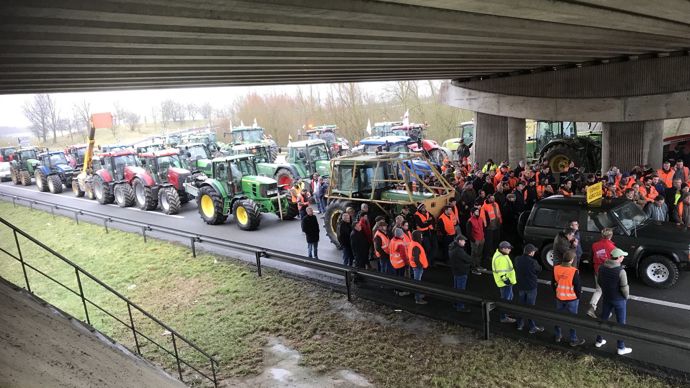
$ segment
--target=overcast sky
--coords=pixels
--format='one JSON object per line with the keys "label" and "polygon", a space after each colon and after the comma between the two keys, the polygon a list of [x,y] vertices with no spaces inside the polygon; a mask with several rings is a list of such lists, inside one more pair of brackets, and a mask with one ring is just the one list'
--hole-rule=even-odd
{"label": "overcast sky", "polygon": [[[232,104],[235,99],[246,94],[250,91],[254,91],[260,94],[285,93],[294,94],[297,88],[296,84],[287,86],[230,87],[150,90],[75,93],[57,93],[53,95],[63,116],[72,117],[72,108],[75,103],[79,103],[85,100],[91,103],[92,113],[103,112],[114,112],[114,103],[118,103],[125,109],[150,117],[152,108],[156,106],[158,110],[162,101],[166,99],[173,99],[184,104],[194,103],[200,105],[209,102],[215,108],[221,108]],[[0,127],[26,127],[30,125],[23,113],[22,108],[26,101],[30,101],[34,95],[24,94],[22,95],[0,95],[0,104],[2,114],[0,114]],[[366,93],[380,95],[386,84],[382,82],[361,83]],[[326,83],[312,86],[323,91],[329,87]],[[425,83],[420,83],[420,87],[424,87]],[[307,84],[301,87],[309,87]]]}

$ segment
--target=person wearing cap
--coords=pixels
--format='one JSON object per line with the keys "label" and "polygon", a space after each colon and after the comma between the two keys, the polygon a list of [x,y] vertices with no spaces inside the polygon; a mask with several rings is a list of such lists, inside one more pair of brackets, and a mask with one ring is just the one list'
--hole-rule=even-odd
{"label": "person wearing cap", "polygon": [[448,248],[455,238],[457,222],[453,214],[451,206],[445,206],[442,213],[438,218],[437,225],[439,244],[439,248],[442,261],[447,262],[448,260]]}
{"label": "person wearing cap", "polygon": [[[465,290],[467,285],[468,276],[471,269],[479,265],[479,261],[476,261],[466,252],[465,247],[468,239],[460,233],[450,245],[448,249],[449,263],[453,275],[454,283],[454,288],[460,290]],[[461,312],[469,312],[470,310],[465,308],[464,303],[459,302],[455,304],[456,311]]]}
{"label": "person wearing cap", "polygon": [[[602,290],[602,308],[601,319],[606,322],[614,312],[618,324],[626,324],[627,308],[627,300],[629,297],[629,287],[627,279],[627,275],[621,264],[628,253],[619,248],[615,248],[611,253],[612,257],[603,264],[599,269],[598,280]],[[618,355],[623,355],[631,353],[632,349],[625,346],[624,340],[617,340],[617,351]],[[599,348],[606,344],[606,340],[600,335],[597,335],[595,346]]]}
{"label": "person wearing cap", "polygon": [[[531,244],[526,244],[523,250],[523,255],[517,257],[515,261],[515,267],[518,295],[518,302],[525,305],[532,306],[536,305],[536,301],[538,286],[538,274],[541,272],[542,268],[534,257],[537,251],[537,247]],[[529,333],[533,334],[544,331],[544,327],[536,324],[533,319],[528,319]],[[524,326],[523,317],[517,318],[517,329],[522,330]]]}
{"label": "person wearing cap", "polygon": [[668,207],[665,203],[664,196],[658,195],[654,200],[654,202],[647,204],[644,209],[646,214],[651,220],[664,222],[669,221],[669,212]]}
{"label": "person wearing cap", "polygon": [[[577,315],[581,290],[581,282],[579,272],[573,265],[576,255],[574,250],[568,250],[565,254],[559,264],[554,266],[553,274],[554,278],[552,284],[556,293],[556,311],[565,311],[573,315]],[[579,346],[585,343],[584,338],[578,338],[575,328],[570,328],[570,345],[574,347]],[[560,343],[562,339],[561,326],[555,325],[555,342]]]}
{"label": "person wearing cap", "polygon": [[422,244],[432,267],[433,265],[433,258],[435,255],[434,245],[437,245],[435,241],[434,226],[434,218],[427,210],[423,203],[419,203],[417,210],[413,217],[416,230],[422,232]]}
{"label": "person wearing cap", "polygon": [[[500,293],[501,299],[509,301],[513,299],[513,287],[517,282],[515,270],[511,259],[509,255],[513,247],[510,243],[506,241],[500,242],[496,251],[492,259],[492,270],[495,282],[499,289]],[[500,314],[500,323],[513,323],[517,321],[515,319],[502,312]]]}

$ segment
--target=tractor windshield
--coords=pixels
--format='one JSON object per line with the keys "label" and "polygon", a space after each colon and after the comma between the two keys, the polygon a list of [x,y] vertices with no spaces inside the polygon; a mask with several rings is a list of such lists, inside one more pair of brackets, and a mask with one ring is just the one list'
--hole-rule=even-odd
{"label": "tractor windshield", "polygon": [[62,153],[55,153],[49,155],[51,165],[54,166],[62,164],[68,164],[68,162],[64,154]]}
{"label": "tractor windshield", "polygon": [[335,143],[337,140],[334,132],[330,131],[323,131],[319,136],[319,138],[327,142],[328,144]]}
{"label": "tractor windshield", "polygon": [[325,144],[317,144],[309,146],[309,156],[312,161],[327,160],[329,160],[329,156],[327,148]]}
{"label": "tractor windshield", "polygon": [[255,129],[235,131],[232,134],[233,139],[235,142],[246,143],[252,143],[261,142],[263,139],[263,129],[259,128]]}
{"label": "tractor windshield", "polygon": [[37,159],[37,155],[36,150],[24,150],[20,151],[20,157],[22,160],[31,159]]}
{"label": "tractor windshield", "polygon": [[248,158],[244,159],[241,159],[236,161],[236,166],[241,172],[241,176],[253,176],[257,175],[254,163],[253,163],[252,159]]}
{"label": "tractor windshield", "polygon": [[171,167],[182,168],[182,165],[179,156],[175,155],[171,155],[167,156],[161,156],[157,158],[158,165],[158,169],[161,170],[166,170]]}
{"label": "tractor windshield", "polygon": [[256,147],[246,150],[247,153],[251,153],[254,156],[257,163],[270,163],[269,159],[268,154],[265,147]]}
{"label": "tractor windshield", "polygon": [[203,159],[210,159],[210,156],[208,151],[207,148],[202,145],[195,145],[197,146],[192,146],[187,149],[187,153],[188,151],[190,155],[190,158],[194,160]]}
{"label": "tractor windshield", "polygon": [[389,142],[388,146],[371,144],[365,145],[364,152],[369,153],[374,153],[378,151],[383,152],[410,152],[406,143],[396,143],[390,144]]}
{"label": "tractor windshield", "polygon": [[80,157],[83,157],[85,155],[86,151],[86,147],[82,147],[84,148],[76,148],[75,151],[76,155]]}
{"label": "tractor windshield", "polygon": [[388,175],[384,166],[370,165],[340,165],[335,171],[334,179],[336,182],[335,190],[348,193],[356,192],[361,193],[369,193],[373,190],[386,189],[388,182],[385,181]]}

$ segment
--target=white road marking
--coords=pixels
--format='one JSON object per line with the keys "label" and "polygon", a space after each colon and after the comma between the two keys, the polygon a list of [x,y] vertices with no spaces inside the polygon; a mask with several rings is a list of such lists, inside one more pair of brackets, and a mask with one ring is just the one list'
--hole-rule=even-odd
{"label": "white road marking", "polygon": [[[632,295],[630,295],[629,299],[645,303],[654,304],[674,308],[686,310],[690,310],[690,305],[680,304],[681,303],[672,302],[650,298]],[[551,285],[551,281],[541,279],[537,279],[539,283],[547,285]],[[594,293],[595,289],[588,287],[582,287],[582,290],[587,292]]]}

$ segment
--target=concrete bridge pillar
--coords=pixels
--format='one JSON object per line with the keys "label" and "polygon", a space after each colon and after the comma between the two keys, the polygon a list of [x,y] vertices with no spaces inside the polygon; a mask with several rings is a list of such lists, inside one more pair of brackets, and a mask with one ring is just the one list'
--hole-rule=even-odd
{"label": "concrete bridge pillar", "polygon": [[649,121],[623,122],[604,123],[602,137],[602,172],[607,171],[611,166],[615,166],[625,172],[635,166],[642,166],[647,164],[654,168],[661,166],[662,159],[663,133],[663,120],[653,120]]}
{"label": "concrete bridge pillar", "polygon": [[525,119],[514,118],[494,115],[477,112],[475,118],[475,135],[473,148],[476,162],[482,165],[490,158],[497,164],[504,160],[509,160],[511,166],[516,167],[519,160],[525,159],[526,149],[525,135],[526,137]]}

